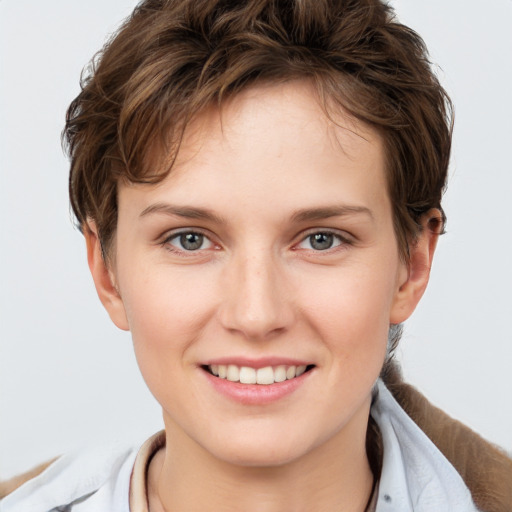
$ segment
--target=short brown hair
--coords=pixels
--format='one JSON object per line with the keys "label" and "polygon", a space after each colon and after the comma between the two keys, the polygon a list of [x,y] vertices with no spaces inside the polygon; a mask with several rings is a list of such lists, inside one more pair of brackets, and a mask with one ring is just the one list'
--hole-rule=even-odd
{"label": "short brown hair", "polygon": [[409,245],[420,229],[419,218],[431,208],[439,208],[446,180],[451,142],[451,102],[432,71],[424,41],[412,30],[397,22],[390,6],[380,0],[146,0],[141,2],[115,35],[96,56],[81,78],[82,91],[69,107],[64,135],[71,159],[70,186],[71,206],[82,229],[89,218],[95,221],[105,256],[115,234],[117,219],[117,185],[119,181],[156,183],[166,176],[173,165],[164,168],[149,157],[155,154],[166,155],[172,147],[176,153],[186,124],[206,107],[259,82],[274,82],[308,78],[316,87],[324,106],[338,104],[358,119],[377,129],[383,138],[387,160],[387,181],[400,253],[407,260]]}

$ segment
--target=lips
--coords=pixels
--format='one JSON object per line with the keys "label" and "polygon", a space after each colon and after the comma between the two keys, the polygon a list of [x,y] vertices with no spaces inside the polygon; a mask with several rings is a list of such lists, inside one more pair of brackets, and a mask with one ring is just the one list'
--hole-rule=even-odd
{"label": "lips", "polygon": [[220,394],[237,403],[247,406],[264,406],[282,400],[298,391],[308,382],[316,369],[316,365],[297,360],[270,357],[262,359],[230,358],[223,358],[205,362],[201,367],[208,383]]}
{"label": "lips", "polygon": [[306,365],[283,365],[267,366],[256,368],[251,366],[231,364],[212,364],[206,366],[207,371],[218,378],[233,382],[239,382],[242,384],[250,384],[269,385],[279,383],[299,377],[311,368]]}

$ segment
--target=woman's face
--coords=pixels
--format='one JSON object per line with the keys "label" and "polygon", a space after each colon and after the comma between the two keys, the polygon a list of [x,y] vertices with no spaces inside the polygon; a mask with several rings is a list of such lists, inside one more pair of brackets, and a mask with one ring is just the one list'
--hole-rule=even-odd
{"label": "woman's face", "polygon": [[121,185],[119,191],[119,217],[112,272],[124,316],[115,323],[132,331],[136,356],[146,383],[163,408],[166,429],[184,443],[222,460],[247,465],[275,465],[289,462],[328,446],[348,450],[364,441],[372,387],[377,379],[385,357],[389,324],[404,320],[399,298],[401,284],[407,280],[407,270],[399,258],[384,171],[384,151],[378,133],[340,111],[335,123],[327,119],[309,85],[297,81],[286,85],[253,87],[224,104],[221,112],[213,108],[200,116],[188,127],[173,172],[159,185]]}

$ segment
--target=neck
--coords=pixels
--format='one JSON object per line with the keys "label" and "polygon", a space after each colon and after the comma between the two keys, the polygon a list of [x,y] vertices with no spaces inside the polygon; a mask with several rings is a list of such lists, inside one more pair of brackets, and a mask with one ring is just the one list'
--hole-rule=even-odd
{"label": "neck", "polygon": [[292,462],[273,467],[250,467],[234,464],[217,459],[189,439],[178,439],[166,424],[167,444],[152,460],[148,475],[148,487],[150,512],[170,512],[184,510],[218,511],[279,512],[290,510],[301,512],[316,510],[337,510],[345,512],[364,512],[373,484],[373,476],[369,465],[365,447],[365,428],[362,434],[355,435],[349,424],[335,436]]}

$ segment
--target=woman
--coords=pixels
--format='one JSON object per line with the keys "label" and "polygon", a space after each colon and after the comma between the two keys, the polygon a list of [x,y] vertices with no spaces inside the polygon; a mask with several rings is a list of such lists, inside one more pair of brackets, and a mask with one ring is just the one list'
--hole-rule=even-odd
{"label": "woman", "polygon": [[71,157],[70,191],[72,206],[87,242],[89,265],[100,299],[117,327],[131,331],[141,373],[163,410],[165,429],[137,451],[63,458],[3,501],[4,510],[49,510],[67,506],[82,510],[461,510],[507,510],[510,505],[510,459],[446,417],[400,381],[392,359],[402,323],[409,317],[426,288],[435,247],[445,221],[440,199],[446,180],[451,138],[450,102],[428,66],[423,42],[413,31],[395,22],[389,7],[379,2],[288,2],[148,1],[142,2],[101,55],[68,112],[66,135]]}

